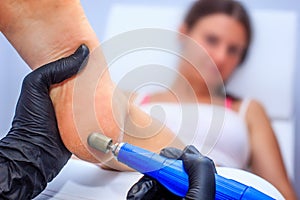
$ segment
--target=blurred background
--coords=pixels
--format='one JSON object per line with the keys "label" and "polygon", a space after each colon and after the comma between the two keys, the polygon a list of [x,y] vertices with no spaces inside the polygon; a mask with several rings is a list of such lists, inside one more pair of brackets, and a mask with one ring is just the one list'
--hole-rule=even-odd
{"label": "blurred background", "polygon": [[[228,90],[240,96],[250,96],[261,101],[266,108],[277,136],[288,172],[300,197],[300,134],[300,106],[296,103],[300,101],[300,91],[298,87],[300,83],[300,67],[300,59],[299,55],[300,51],[300,28],[299,24],[300,4],[295,0],[262,0],[241,0],[251,16],[254,29],[254,40],[250,50],[250,55],[245,63],[234,76],[227,86]],[[83,6],[93,28],[103,44],[112,45],[111,39],[121,33],[142,28],[161,28],[176,31],[187,9],[194,0],[125,0],[103,0],[93,1],[81,0]],[[4,37],[0,34],[0,63],[2,70],[0,74],[0,138],[8,132],[12,119],[21,84],[23,77],[31,71]],[[138,66],[152,64],[154,59],[157,64],[172,65],[173,58],[163,58],[159,56],[155,56],[150,59],[142,55],[143,51],[113,63],[110,67],[112,78],[118,84],[127,72]],[[126,83],[121,86],[128,89]]]}

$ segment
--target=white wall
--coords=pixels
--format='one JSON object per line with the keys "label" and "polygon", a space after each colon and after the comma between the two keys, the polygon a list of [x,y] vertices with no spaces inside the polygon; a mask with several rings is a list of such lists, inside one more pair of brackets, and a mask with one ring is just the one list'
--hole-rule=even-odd
{"label": "white wall", "polygon": [[0,70],[1,68],[0,77],[0,138],[5,135],[8,131],[10,127],[14,113],[14,111],[18,96],[20,91],[21,83],[23,78],[29,71],[29,69],[20,57],[13,48],[4,37],[0,32]]}

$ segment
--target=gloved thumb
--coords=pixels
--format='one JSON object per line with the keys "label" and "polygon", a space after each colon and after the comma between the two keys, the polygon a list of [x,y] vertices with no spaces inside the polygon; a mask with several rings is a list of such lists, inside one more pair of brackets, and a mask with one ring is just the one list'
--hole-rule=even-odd
{"label": "gloved thumb", "polygon": [[207,157],[203,156],[199,153],[200,154],[195,154],[195,149],[191,148],[187,152],[187,153],[183,154],[182,158],[184,165],[184,166],[189,175],[189,180],[190,188],[185,198],[185,200],[191,199],[195,199],[195,197],[198,197],[202,199],[207,199],[207,200],[211,199],[215,199],[216,186],[215,183],[215,172],[216,172],[214,164],[212,160],[211,160]]}
{"label": "gloved thumb", "polygon": [[89,54],[89,50],[87,46],[83,44],[71,55],[65,58],[62,58],[53,62],[47,64],[37,69],[32,73],[30,73],[28,79],[35,80],[37,81],[37,83],[43,82],[42,86],[43,85],[48,88],[53,84],[59,83],[71,77],[80,71],[87,63]]}

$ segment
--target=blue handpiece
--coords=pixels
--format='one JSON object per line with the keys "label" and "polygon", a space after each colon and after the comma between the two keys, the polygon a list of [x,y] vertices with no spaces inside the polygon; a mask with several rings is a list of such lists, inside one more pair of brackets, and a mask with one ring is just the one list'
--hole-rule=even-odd
{"label": "blue handpiece", "polygon": [[[118,160],[132,168],[157,180],[169,190],[173,193],[179,196],[184,197],[188,191],[189,185],[188,176],[184,169],[183,164],[181,160],[170,159],[157,154],[135,146],[131,145],[127,143],[121,143],[119,147],[118,152],[115,152]],[[243,184],[237,181],[230,179],[225,178],[217,174],[215,175],[216,181],[216,199],[221,200],[236,200],[243,199],[252,200],[263,199],[268,200],[274,199],[269,196],[259,191],[252,187]]]}

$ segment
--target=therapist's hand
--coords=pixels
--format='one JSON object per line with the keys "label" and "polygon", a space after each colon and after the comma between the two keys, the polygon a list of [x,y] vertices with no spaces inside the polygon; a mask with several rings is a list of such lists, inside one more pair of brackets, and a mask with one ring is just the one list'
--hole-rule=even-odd
{"label": "therapist's hand", "polygon": [[70,56],[45,65],[28,74],[23,81],[21,93],[19,98],[11,128],[9,132],[0,142],[0,199],[31,199],[39,194],[46,186],[60,171],[69,159],[71,154],[65,147],[61,139],[57,125],[55,113],[49,94],[49,89],[52,84],[59,83],[69,78],[77,73],[82,67],[86,65],[89,51],[85,45],[81,45],[74,54]]}
{"label": "therapist's hand", "polygon": [[195,199],[200,199],[211,200],[215,199],[215,192],[216,188],[215,181],[215,176],[216,170],[213,161],[206,157],[200,154],[200,152],[193,146],[188,146],[182,151],[175,148],[166,148],[161,151],[160,155],[162,155],[169,158],[180,159],[183,161],[184,167],[189,177],[189,189],[185,197],[183,198],[177,196],[168,191],[168,190],[157,181],[147,176],[143,176],[136,184],[132,186],[127,195],[127,199],[132,200],[169,200],[184,199],[188,200]]}

